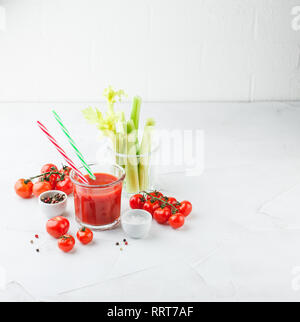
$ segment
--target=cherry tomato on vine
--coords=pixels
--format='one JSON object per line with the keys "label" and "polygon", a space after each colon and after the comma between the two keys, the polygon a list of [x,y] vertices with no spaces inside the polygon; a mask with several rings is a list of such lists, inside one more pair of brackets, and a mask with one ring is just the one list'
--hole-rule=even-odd
{"label": "cherry tomato on vine", "polygon": [[50,183],[52,191],[53,190],[55,190],[57,181],[59,177],[59,176],[60,175],[54,174],[50,176],[45,175],[45,176],[40,178],[39,181],[42,182],[46,182]]}
{"label": "cherry tomato on vine", "polygon": [[82,229],[81,227],[77,233],[77,238],[82,244],[86,245],[90,243],[93,239],[93,233],[90,229],[83,227]]}
{"label": "cherry tomato on vine", "polygon": [[178,213],[173,215],[169,218],[168,223],[172,228],[177,229],[183,226],[185,222],[185,217],[180,213]]}
{"label": "cherry tomato on vine", "polygon": [[146,199],[147,201],[152,199],[151,198],[152,195],[152,197],[161,198],[163,197],[163,194],[162,193],[158,191],[155,191],[150,193],[151,196],[148,195],[147,195]]}
{"label": "cherry tomato on vine", "polygon": [[143,195],[141,194],[137,194],[133,196],[130,199],[130,207],[133,209],[143,209],[143,207],[146,201]]}
{"label": "cherry tomato on vine", "polygon": [[65,177],[62,181],[58,181],[56,185],[56,190],[62,191],[68,195],[71,195],[69,194],[73,193],[73,184],[69,176],[65,176]]}
{"label": "cherry tomato on vine", "polygon": [[183,203],[182,201],[178,207],[180,213],[186,217],[191,213],[193,208],[192,209],[192,204],[188,201],[183,201]]}
{"label": "cherry tomato on vine", "polygon": [[63,252],[67,253],[71,251],[74,247],[75,243],[75,240],[73,236],[69,235],[65,235],[61,237],[60,237],[58,241],[58,246]]}
{"label": "cherry tomato on vine", "polygon": [[55,238],[59,238],[67,233],[69,229],[70,225],[69,220],[61,216],[57,216],[49,220],[48,221],[46,225],[46,229],[49,234],[53,237]]}
{"label": "cherry tomato on vine", "polygon": [[64,166],[63,167],[59,172],[66,175],[67,176],[69,176],[72,169],[70,168],[72,167]]}
{"label": "cherry tomato on vine", "polygon": [[167,223],[172,214],[171,211],[169,207],[164,207],[166,208],[159,208],[154,211],[153,217],[159,224],[163,224]]}
{"label": "cherry tomato on vine", "polygon": [[167,200],[167,202],[173,205],[174,206],[178,205],[178,201],[174,198],[173,197],[169,197]]}
{"label": "cherry tomato on vine", "polygon": [[[164,199],[163,197],[164,201],[172,205],[173,205],[176,209],[178,204],[179,204],[177,200],[175,198],[171,197],[164,197]],[[174,208],[167,204],[164,205],[169,208],[171,211],[171,213],[174,209]]]}
{"label": "cherry tomato on vine", "polygon": [[35,197],[39,197],[44,192],[52,190],[52,187],[50,183],[46,181],[37,181],[33,186],[33,193]]}
{"label": "cherry tomato on vine", "polygon": [[22,198],[27,199],[32,197],[33,189],[33,184],[30,180],[20,179],[16,182],[16,183],[14,187],[16,194]]}
{"label": "cherry tomato on vine", "polygon": [[53,171],[56,172],[58,172],[58,167],[57,169],[56,165],[52,164],[47,164],[43,166],[41,170],[41,174]]}
{"label": "cherry tomato on vine", "polygon": [[[44,175],[46,176],[40,179],[43,181],[48,181],[51,185],[53,190],[55,188],[57,180],[59,177],[59,175],[58,174],[54,174],[50,176],[48,175]],[[47,164],[43,166],[41,170],[41,174],[51,172],[58,172],[58,168],[53,164]]]}
{"label": "cherry tomato on vine", "polygon": [[159,208],[160,208],[160,204],[159,201],[156,201],[152,203],[150,200],[146,202],[145,203],[143,207],[143,209],[147,211],[153,215],[155,210]]}

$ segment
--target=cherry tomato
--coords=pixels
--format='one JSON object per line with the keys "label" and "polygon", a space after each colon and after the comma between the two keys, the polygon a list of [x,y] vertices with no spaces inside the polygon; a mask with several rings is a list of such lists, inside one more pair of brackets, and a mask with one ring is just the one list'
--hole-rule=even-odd
{"label": "cherry tomato", "polygon": [[60,173],[65,174],[67,176],[69,176],[72,169],[72,168],[67,166],[63,166],[63,167],[60,171]]}
{"label": "cherry tomato", "polygon": [[75,243],[75,240],[73,236],[69,235],[65,235],[61,237],[60,237],[58,241],[58,246],[63,252],[67,253],[71,251],[74,247]]}
{"label": "cherry tomato", "polygon": [[69,194],[73,193],[73,184],[69,176],[66,176],[62,181],[58,181],[56,185],[56,190],[58,190],[64,192],[68,195],[71,195]]}
{"label": "cherry tomato", "polygon": [[16,182],[16,183],[14,187],[16,194],[22,198],[27,199],[32,197],[33,188],[33,184],[30,180],[20,179]]}
{"label": "cherry tomato", "polygon": [[143,209],[143,207],[145,203],[146,200],[145,199],[143,195],[141,194],[137,194],[133,196],[130,199],[130,207],[133,209]]}
{"label": "cherry tomato", "polygon": [[[163,197],[163,198],[165,201],[166,202],[172,205],[177,208],[178,204],[179,204],[177,200],[175,198],[171,197]],[[171,211],[172,212],[174,208],[167,204],[164,204],[164,206],[169,208]],[[163,203],[164,202],[160,203],[163,204]]]}
{"label": "cherry tomato", "polygon": [[185,222],[185,217],[180,213],[178,213],[173,215],[169,218],[168,222],[171,227],[175,229],[177,229],[183,226]]}
{"label": "cherry tomato", "polygon": [[46,175],[45,176],[40,178],[39,181],[42,182],[46,182],[50,183],[52,191],[53,190],[55,190],[57,181],[59,177],[59,175],[55,174],[51,175],[50,177]]}
{"label": "cherry tomato", "polygon": [[[51,185],[53,190],[54,188],[55,190],[56,183],[59,176],[58,174],[54,174],[49,177],[49,175],[44,175],[46,176],[41,179],[43,181],[48,181]],[[43,173],[47,173],[52,171],[53,172],[58,172],[58,168],[53,164],[47,164],[42,167],[41,171],[42,175]]]}
{"label": "cherry tomato", "polygon": [[90,243],[93,239],[93,233],[90,229],[83,227],[82,229],[81,227],[77,233],[77,238],[82,244],[86,245]]}
{"label": "cherry tomato", "polygon": [[146,200],[148,200],[146,201],[151,200],[151,196],[155,197],[158,198],[162,198],[163,196],[163,194],[158,191],[153,191],[155,192],[151,192],[150,195],[152,196],[147,195]]}
{"label": "cherry tomato", "polygon": [[183,203],[182,201],[178,207],[179,210],[181,214],[185,216],[186,218],[192,211],[192,204],[188,201],[183,201]]}
{"label": "cherry tomato", "polygon": [[59,238],[67,233],[69,229],[70,225],[69,220],[61,216],[59,216],[51,219],[47,221],[46,228],[47,232],[53,237],[55,238]]}
{"label": "cherry tomato", "polygon": [[56,165],[52,164],[47,164],[43,166],[41,170],[41,174],[53,171],[56,172],[58,172],[58,167],[57,169]]}
{"label": "cherry tomato", "polygon": [[159,208],[154,211],[153,217],[159,224],[163,224],[167,223],[169,218],[170,218],[172,214],[170,208],[168,207],[164,207],[166,208]]}
{"label": "cherry tomato", "polygon": [[46,181],[37,181],[33,186],[33,193],[35,197],[38,197],[44,192],[52,190],[52,187],[50,183]]}
{"label": "cherry tomato", "polygon": [[167,200],[167,202],[173,205],[174,206],[178,205],[178,201],[174,198],[173,197],[169,197]]}
{"label": "cherry tomato", "polygon": [[150,200],[146,202],[145,203],[143,207],[143,209],[147,211],[153,215],[155,210],[159,208],[160,208],[160,203],[157,201],[156,200],[153,204]]}

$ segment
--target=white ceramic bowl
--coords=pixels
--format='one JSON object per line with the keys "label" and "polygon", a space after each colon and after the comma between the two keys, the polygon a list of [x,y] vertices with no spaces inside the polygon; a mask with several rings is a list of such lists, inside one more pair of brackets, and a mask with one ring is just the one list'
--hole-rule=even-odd
{"label": "white ceramic bowl", "polygon": [[128,236],[132,238],[139,239],[147,237],[148,234],[150,230],[152,223],[152,215],[146,211],[145,210],[135,209],[131,209],[124,213],[121,217],[121,224],[123,229]]}
{"label": "white ceramic bowl", "polygon": [[[52,190],[42,193],[39,197],[39,204],[41,209],[48,218],[50,219],[57,216],[61,216],[65,211],[66,209],[68,196],[63,192],[61,191]],[[56,204],[48,204],[42,201],[42,197],[43,198],[51,197],[59,193],[59,194],[65,195],[65,199],[62,201]]]}

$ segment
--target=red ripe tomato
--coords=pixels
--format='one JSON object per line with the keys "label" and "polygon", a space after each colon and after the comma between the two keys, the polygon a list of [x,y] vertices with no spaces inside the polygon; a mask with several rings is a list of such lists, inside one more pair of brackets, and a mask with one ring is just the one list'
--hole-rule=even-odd
{"label": "red ripe tomato", "polygon": [[59,177],[59,175],[55,174],[51,175],[50,177],[46,175],[45,176],[40,178],[39,181],[42,182],[46,182],[50,183],[52,191],[53,190],[55,190],[57,181]]}
{"label": "red ripe tomato", "polygon": [[82,244],[86,245],[90,243],[93,239],[93,233],[90,229],[83,227],[82,229],[81,227],[77,233],[77,238]]}
{"label": "red ripe tomato", "polygon": [[172,210],[176,210],[174,208],[169,205],[170,204],[174,206],[176,209],[178,205],[179,204],[177,200],[175,198],[171,197],[165,197],[163,198],[166,203],[164,205],[163,201],[161,204],[165,206],[166,207],[168,207],[171,211],[172,212],[174,211]]}
{"label": "red ripe tomato", "polygon": [[172,214],[170,208],[166,207],[164,208],[159,208],[154,211],[153,217],[159,224],[163,224],[167,223]]}
{"label": "red ripe tomato", "polygon": [[57,169],[56,165],[52,164],[47,164],[43,166],[41,170],[41,174],[53,171],[56,172],[58,172],[58,167]]}
{"label": "red ripe tomato", "polygon": [[75,243],[75,240],[73,236],[69,235],[65,235],[61,237],[60,238],[58,241],[58,246],[63,252],[67,253],[71,251],[74,247]]}
{"label": "red ripe tomato", "polygon": [[183,203],[182,201],[178,207],[180,213],[186,217],[192,212],[192,204],[188,201],[183,201]]}
{"label": "red ripe tomato", "polygon": [[173,197],[169,197],[167,201],[169,203],[173,205],[174,206],[178,205],[178,201],[174,198]]}
{"label": "red ripe tomato", "polygon": [[64,166],[63,167],[60,171],[60,173],[65,174],[67,176],[69,176],[72,169],[70,168],[72,167]]}
{"label": "red ripe tomato", "polygon": [[51,219],[47,221],[46,228],[47,232],[53,237],[55,238],[59,238],[67,233],[69,229],[70,225],[69,221],[65,218],[61,216],[59,216]]}
{"label": "red ripe tomato", "polygon": [[71,195],[69,194],[73,193],[73,184],[69,176],[66,176],[62,181],[58,181],[56,185],[56,190],[62,191],[68,195]]}
{"label": "red ripe tomato", "polygon": [[130,207],[133,209],[143,209],[143,207],[145,203],[146,200],[145,199],[143,195],[141,194],[137,194],[133,196],[130,199]]}
{"label": "red ripe tomato", "polygon": [[159,201],[156,201],[152,203],[150,200],[146,202],[145,203],[143,207],[143,209],[147,211],[153,215],[155,210],[159,208],[160,208],[160,204]]}
{"label": "red ripe tomato", "polygon": [[[48,181],[51,185],[53,190],[55,188],[57,180],[59,177],[59,175],[58,174],[54,174],[49,177],[49,175],[44,175],[46,176],[41,179],[42,180]],[[41,170],[41,174],[51,172],[58,172],[58,168],[53,164],[47,164],[43,166]]]}
{"label": "red ripe tomato", "polygon": [[16,194],[22,198],[27,199],[32,197],[33,189],[33,184],[30,180],[20,179],[16,182],[16,183],[14,187]]}
{"label": "red ripe tomato", "polygon": [[52,190],[52,187],[50,183],[46,181],[37,181],[33,186],[33,193],[35,197],[39,197],[44,192]]}
{"label": "red ripe tomato", "polygon": [[162,198],[163,196],[163,194],[158,191],[153,191],[155,192],[150,193],[150,197],[148,194],[146,198],[147,201],[152,199],[151,198],[151,197]]}
{"label": "red ripe tomato", "polygon": [[168,222],[171,227],[175,229],[177,229],[183,226],[185,222],[185,217],[180,213],[178,213],[173,215],[169,218]]}

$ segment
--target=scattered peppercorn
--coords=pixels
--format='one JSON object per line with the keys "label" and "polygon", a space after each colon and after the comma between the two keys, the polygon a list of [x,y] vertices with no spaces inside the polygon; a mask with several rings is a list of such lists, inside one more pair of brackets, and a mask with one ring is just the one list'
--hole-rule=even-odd
{"label": "scattered peppercorn", "polygon": [[128,240],[124,239],[123,238],[123,242],[126,242]]}
{"label": "scattered peppercorn", "polygon": [[119,246],[119,242],[118,243],[117,241],[116,246]]}
{"label": "scattered peppercorn", "polygon": [[36,252],[39,252],[39,249],[36,249]]}
{"label": "scattered peppercorn", "polygon": [[48,204],[56,204],[64,201],[66,197],[65,196],[65,195],[58,193],[53,196],[47,197],[42,198],[41,201]]}

